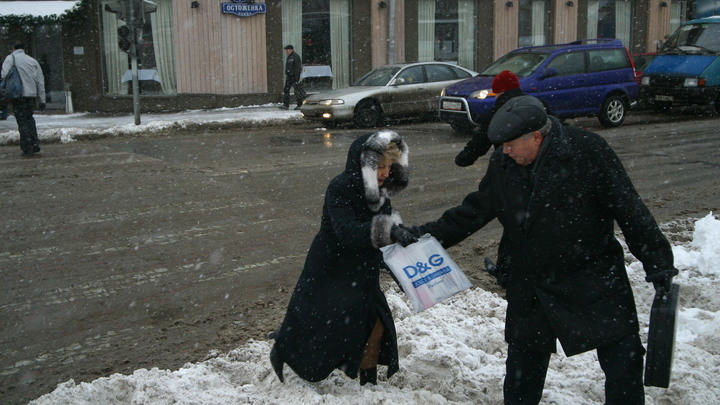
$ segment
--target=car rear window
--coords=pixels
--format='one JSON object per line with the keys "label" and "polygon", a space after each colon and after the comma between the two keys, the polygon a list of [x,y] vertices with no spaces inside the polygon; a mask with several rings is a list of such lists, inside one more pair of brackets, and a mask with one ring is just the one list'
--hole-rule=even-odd
{"label": "car rear window", "polygon": [[[459,77],[457,75],[450,66],[442,65],[434,65],[426,65],[425,68],[427,77],[429,82],[448,81],[455,80]],[[463,77],[470,76],[467,75]]]}
{"label": "car rear window", "polygon": [[629,68],[629,62],[627,56],[627,52],[623,49],[616,48],[612,49],[588,50],[589,62],[589,71],[593,72]]}

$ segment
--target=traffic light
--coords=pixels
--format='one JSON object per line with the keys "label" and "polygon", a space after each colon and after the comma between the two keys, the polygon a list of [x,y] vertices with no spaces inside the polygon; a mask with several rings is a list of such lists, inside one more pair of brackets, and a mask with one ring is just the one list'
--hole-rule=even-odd
{"label": "traffic light", "polygon": [[118,1],[108,1],[104,6],[104,10],[107,12],[114,13],[119,20],[125,21],[127,17],[126,15],[128,10],[127,9],[127,2],[120,0]]}
{"label": "traffic light", "polygon": [[149,0],[115,0],[113,1],[107,1],[104,6],[104,11],[115,14],[119,22],[124,20],[126,24],[117,28],[118,40],[118,44],[121,50],[130,54],[134,54],[138,46],[142,44],[142,30],[145,23],[149,18],[149,14],[156,12],[157,8],[157,4],[153,1]]}
{"label": "traffic light", "polygon": [[154,1],[148,0],[115,0],[113,1],[107,1],[104,6],[104,11],[115,14],[118,19],[135,25],[140,26],[150,17],[146,16],[157,11],[157,5]]}
{"label": "traffic light", "polygon": [[134,41],[134,36],[132,30],[126,24],[117,28],[118,38],[118,44],[121,50],[125,52],[129,52]]}

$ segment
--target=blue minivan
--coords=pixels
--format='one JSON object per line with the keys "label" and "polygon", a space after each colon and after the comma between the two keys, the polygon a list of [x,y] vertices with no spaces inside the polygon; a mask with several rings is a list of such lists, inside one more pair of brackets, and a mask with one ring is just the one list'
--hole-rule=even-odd
{"label": "blue minivan", "polygon": [[624,121],[627,111],[636,104],[639,86],[635,78],[634,65],[629,53],[619,39],[588,39],[561,44],[519,48],[503,56],[475,77],[458,82],[445,88],[439,100],[439,117],[460,132],[468,132],[481,121],[482,117],[490,111],[496,101],[491,89],[492,78],[504,70],[510,70],[519,77],[521,90],[540,99],[561,119],[584,116],[597,116],[602,125],[610,127],[618,126]]}
{"label": "blue minivan", "polygon": [[654,59],[645,69],[641,83],[641,97],[646,105],[658,111],[674,106],[689,105],[714,105],[715,110],[720,113],[720,15],[688,21],[682,25],[670,36]]}

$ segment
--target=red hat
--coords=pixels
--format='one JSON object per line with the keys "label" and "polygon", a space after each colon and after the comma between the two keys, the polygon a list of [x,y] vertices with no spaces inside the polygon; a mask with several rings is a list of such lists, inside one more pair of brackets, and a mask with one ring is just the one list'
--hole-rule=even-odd
{"label": "red hat", "polygon": [[493,93],[498,93],[513,89],[520,87],[519,79],[514,73],[508,70],[504,70],[494,77],[492,84],[492,89]]}

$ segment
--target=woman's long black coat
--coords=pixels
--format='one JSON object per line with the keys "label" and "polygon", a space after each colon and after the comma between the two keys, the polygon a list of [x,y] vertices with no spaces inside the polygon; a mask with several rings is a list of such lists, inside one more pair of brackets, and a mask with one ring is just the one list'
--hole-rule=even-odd
{"label": "woman's long black coat", "polygon": [[[335,368],[341,369],[352,378],[356,377],[365,345],[378,318],[382,321],[384,328],[379,363],[388,366],[387,377],[399,370],[396,334],[392,315],[379,283],[379,272],[383,263],[382,254],[378,247],[390,243],[389,232],[392,225],[400,222],[399,215],[393,212],[388,197],[407,186],[407,147],[395,132],[384,131],[359,137],[350,147],[345,171],[331,181],[326,192],[320,229],[310,247],[304,267],[291,298],[282,326],[276,337],[275,347],[281,358],[301,377],[310,381],[324,380]],[[377,185],[377,163],[390,142],[397,142],[403,154],[401,160],[392,166],[390,177],[380,189]]]}
{"label": "woman's long black coat", "polygon": [[639,328],[633,295],[625,267],[623,249],[614,236],[614,223],[619,224],[631,253],[641,261],[648,275],[674,268],[670,245],[636,191],[617,156],[599,135],[572,127],[564,127],[555,118],[551,135],[543,141],[549,143],[538,164],[534,185],[529,181],[527,169],[517,164],[498,148],[491,157],[488,169],[477,191],[467,195],[462,204],[445,212],[439,221],[421,226],[419,230],[430,232],[447,246],[457,243],[497,217],[504,229],[497,261],[509,278],[507,288],[506,341],[525,350],[555,352],[555,338],[560,340],[566,354],[571,355],[590,350],[637,332]]}

